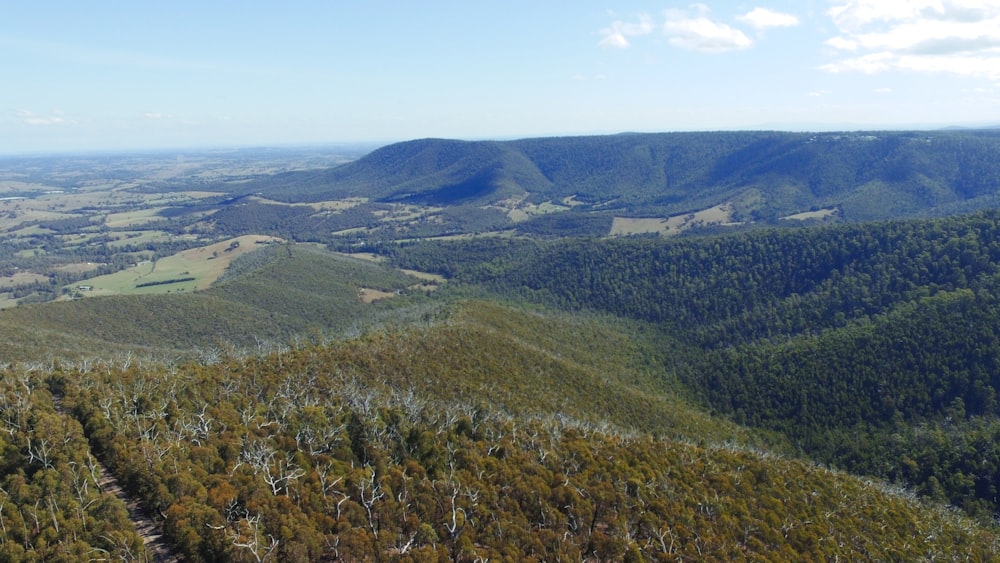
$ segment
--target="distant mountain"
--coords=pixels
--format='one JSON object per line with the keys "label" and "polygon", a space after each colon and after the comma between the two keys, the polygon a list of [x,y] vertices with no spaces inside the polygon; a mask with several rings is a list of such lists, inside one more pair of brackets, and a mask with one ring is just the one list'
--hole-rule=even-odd
{"label": "distant mountain", "polygon": [[613,135],[474,142],[437,139],[416,140],[383,147],[351,163],[327,170],[294,172],[256,178],[248,182],[217,187],[241,193],[259,193],[267,198],[294,204],[363,196],[373,202],[445,206],[490,206],[517,197],[534,204],[574,198],[573,211],[578,217],[588,213],[611,213],[622,216],[657,217],[691,212],[729,203],[733,208],[733,221],[765,221],[820,208],[836,208],[844,220],[860,220],[948,214],[995,206],[1000,178],[1000,131],[990,130],[822,133],[756,132],[711,132]]}

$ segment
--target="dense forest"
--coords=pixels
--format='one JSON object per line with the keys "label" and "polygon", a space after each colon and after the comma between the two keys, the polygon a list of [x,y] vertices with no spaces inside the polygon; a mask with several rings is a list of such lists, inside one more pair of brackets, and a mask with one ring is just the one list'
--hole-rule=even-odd
{"label": "dense forest", "polygon": [[[671,240],[653,239],[585,240],[546,243],[485,239],[472,242],[428,242],[392,249],[394,260],[412,267],[434,267],[456,280],[487,287],[503,295],[572,310],[596,310],[651,322],[661,329],[672,349],[663,366],[708,408],[739,423],[780,431],[808,456],[852,471],[889,478],[986,517],[999,512],[1000,456],[991,443],[997,428],[1000,348],[997,331],[1000,248],[1000,213],[992,211],[964,217],[790,230],[766,230],[734,235]],[[957,444],[942,449],[936,433],[964,436]]]}
{"label": "dense forest", "polygon": [[[450,312],[448,322],[423,329],[382,332],[347,342],[283,350],[260,358],[226,359],[214,364],[144,365],[132,361],[43,368],[44,380],[80,425],[93,448],[128,490],[163,518],[164,532],[181,555],[188,561],[341,560],[610,560],[859,559],[993,558],[1000,547],[993,533],[958,515],[929,506],[884,485],[737,444],[748,439],[738,427],[711,421],[680,404],[660,403],[649,392],[662,383],[633,372],[631,381],[608,379],[613,372],[626,377],[634,368],[607,364],[635,353],[607,354],[616,334],[601,322],[527,314],[472,301]],[[537,331],[549,334],[554,344],[543,351],[525,338]],[[688,417],[706,419],[706,426],[690,427]],[[663,436],[672,431],[688,438]]]}

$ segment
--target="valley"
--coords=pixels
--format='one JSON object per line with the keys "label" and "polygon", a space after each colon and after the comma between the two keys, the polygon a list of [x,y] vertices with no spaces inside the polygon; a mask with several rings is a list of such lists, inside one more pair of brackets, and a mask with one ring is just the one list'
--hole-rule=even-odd
{"label": "valley", "polygon": [[0,525],[0,558],[11,560],[139,559],[148,554],[121,498],[100,491],[99,464],[106,466],[129,499],[142,504],[170,550],[186,561],[474,560],[993,560],[1000,556],[1000,375],[1000,211],[999,135],[992,131],[813,134],[762,132],[648,134],[493,141],[416,140],[367,151],[300,149],[0,159]]}

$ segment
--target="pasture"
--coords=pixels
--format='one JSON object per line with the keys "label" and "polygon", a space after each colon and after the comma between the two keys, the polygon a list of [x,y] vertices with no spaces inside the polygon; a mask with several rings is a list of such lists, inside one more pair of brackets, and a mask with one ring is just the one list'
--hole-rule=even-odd
{"label": "pasture", "polygon": [[665,218],[640,218],[614,217],[609,236],[618,236],[655,233],[663,235],[675,235],[692,228],[733,224],[732,219],[735,204],[728,202],[699,211]]}
{"label": "pasture", "polygon": [[[159,294],[207,289],[221,276],[236,257],[259,248],[259,244],[280,241],[274,237],[257,235],[246,235],[191,249],[155,261],[142,261],[125,270],[76,282],[67,287],[68,291],[78,297],[113,295]],[[80,291],[79,287],[89,287],[84,291]]]}

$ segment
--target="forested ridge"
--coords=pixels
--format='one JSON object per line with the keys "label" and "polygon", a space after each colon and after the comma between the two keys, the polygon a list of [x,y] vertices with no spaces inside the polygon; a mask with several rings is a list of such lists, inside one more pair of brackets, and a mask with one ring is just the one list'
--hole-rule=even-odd
{"label": "forested ridge", "polygon": [[537,202],[575,196],[585,209],[614,209],[642,215],[673,214],[709,207],[753,189],[760,201],[743,209],[759,221],[806,210],[814,206],[839,206],[853,221],[964,211],[995,205],[1000,168],[994,157],[1000,138],[995,131],[884,131],[829,133],[759,132],[658,133],[524,139],[509,141],[468,141],[425,139],[387,145],[355,161],[331,169],[263,176],[247,183],[217,186],[227,192],[258,193],[284,201],[315,201],[358,196],[384,202],[409,201],[432,205],[481,205],[524,193]]}
{"label": "forested ridge", "polygon": [[346,252],[360,244],[470,234],[514,232],[533,237],[578,237],[658,231],[670,219],[675,227],[661,232],[738,230],[796,222],[855,222],[901,218],[945,216],[998,207],[1000,133],[994,130],[960,131],[872,131],[829,133],[798,133],[769,131],[658,133],[524,139],[510,141],[422,139],[387,145],[348,163],[337,166],[208,181],[188,181],[187,188],[214,192],[220,196],[158,210],[161,230],[210,232],[231,235],[268,234],[302,242],[321,242]]}
{"label": "forested ridge", "polygon": [[[864,559],[993,558],[1000,547],[993,532],[953,513],[922,504],[898,490],[742,445],[739,429],[718,423],[691,427],[681,404],[655,404],[627,390],[657,384],[638,375],[614,382],[610,373],[629,374],[622,364],[616,372],[590,373],[589,346],[615,335],[599,325],[515,314],[521,328],[499,336],[493,331],[505,309],[470,302],[434,327],[377,333],[344,343],[283,350],[261,358],[231,359],[212,365],[163,366],[114,363],[52,370],[46,377],[63,394],[66,407],[80,420],[92,446],[118,474],[124,485],[164,518],[164,531],[186,560],[476,560],[691,560],[860,558]],[[519,339],[534,330],[561,330],[592,335],[533,352],[535,345]],[[587,400],[611,410],[594,413]],[[656,427],[655,435],[638,429]]]}
{"label": "forested ridge", "polygon": [[547,243],[530,240],[484,239],[469,241],[429,241],[384,249],[401,265],[435,271],[465,282],[575,310],[592,309],[664,324],[676,337],[700,346],[717,347],[761,339],[773,339],[838,327],[919,298],[957,289],[989,289],[1000,268],[1000,213],[992,211],[953,219],[904,221],[798,229],[768,229],[733,235],[666,240],[656,238],[570,239]]}
{"label": "forested ridge", "polygon": [[[141,559],[143,550],[126,522],[124,507],[97,491],[92,469],[99,458],[160,523],[169,543],[188,561],[423,560],[747,560],[996,558],[1000,543],[994,529],[896,489],[795,459],[794,448],[779,433],[759,433],[707,414],[687,402],[677,380],[665,379],[659,366],[675,353],[650,325],[590,315],[525,311],[485,301],[459,301],[433,312],[421,322],[340,341],[274,348],[262,355],[222,356],[196,362],[152,360],[136,355],[29,364],[7,370],[2,420],[11,439],[4,452],[0,547],[13,560],[78,560],[83,552]],[[12,484],[44,478],[51,484],[19,489]],[[927,441],[938,431],[914,428]],[[84,493],[113,508],[100,509]]]}
{"label": "forested ridge", "polygon": [[[646,239],[560,241],[556,243],[493,240],[424,243],[396,249],[396,261],[429,267],[442,253],[456,258],[438,261],[453,279],[486,286],[502,294],[575,310],[597,310],[653,322],[664,331],[672,349],[664,360],[664,369],[678,378],[706,407],[737,422],[782,432],[806,455],[852,471],[885,477],[986,517],[997,514],[1000,456],[990,443],[997,429],[1000,350],[998,292],[1000,255],[1000,213],[992,211],[956,218],[757,232],[666,241]],[[970,431],[956,446],[938,450],[940,433],[962,437],[962,428]]]}

